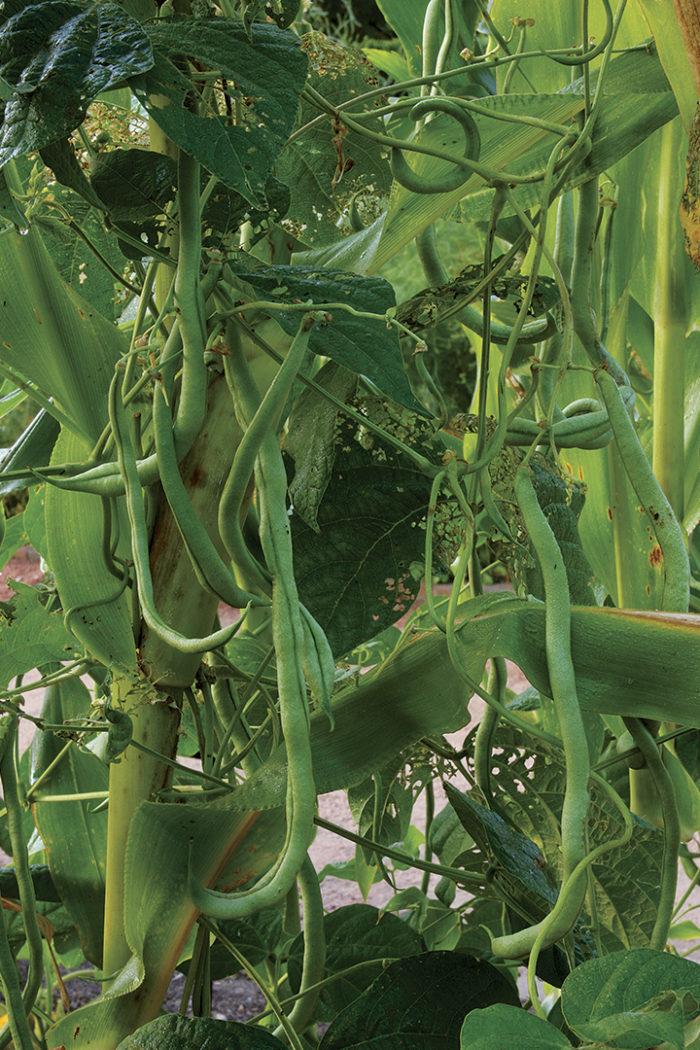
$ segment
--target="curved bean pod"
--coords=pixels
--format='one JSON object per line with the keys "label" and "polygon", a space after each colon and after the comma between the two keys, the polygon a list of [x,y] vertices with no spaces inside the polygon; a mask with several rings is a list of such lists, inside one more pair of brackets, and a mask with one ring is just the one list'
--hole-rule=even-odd
{"label": "curved bean pod", "polygon": [[[403,187],[415,193],[425,194],[448,193],[458,188],[466,182],[472,174],[470,170],[458,166],[455,171],[428,181],[421,175],[416,174],[409,165],[401,149],[395,146],[391,150],[390,164],[392,175]],[[465,160],[477,161],[481,151],[481,141],[477,126],[472,116],[462,107],[450,100],[434,96],[420,101],[410,111],[411,118],[416,122],[424,117],[427,113],[437,111],[446,113],[459,122],[464,132],[465,143],[463,156]]]}
{"label": "curved bean pod", "polygon": [[[323,979],[325,971],[326,951],[323,902],[317,873],[307,853],[298,875],[299,888],[301,893],[304,922],[304,947],[302,976],[300,988],[301,997],[297,1000],[288,1017],[288,1021],[297,1033],[302,1033],[312,1020],[313,1014],[320,992],[318,985]],[[274,1033],[278,1038],[282,1038],[284,1031],[281,1025]]]}
{"label": "curved bean pod", "polygon": [[[248,428],[250,435],[247,456],[254,447],[257,454],[255,470],[260,509],[260,538],[267,565],[272,575],[272,634],[276,657],[280,715],[287,756],[287,785],[286,800],[287,834],[283,850],[274,866],[253,888],[229,895],[201,887],[190,869],[189,888],[193,904],[203,913],[219,918],[240,918],[277,903],[287,895],[303,864],[313,836],[316,801],[311,752],[306,686],[302,670],[304,655],[304,628],[294,575],[290,524],[287,509],[287,477],[274,427],[277,418],[306,350],[312,319],[307,317],[303,321],[282,367],[287,370],[275,388],[275,380]],[[242,474],[247,485],[247,464]]]}

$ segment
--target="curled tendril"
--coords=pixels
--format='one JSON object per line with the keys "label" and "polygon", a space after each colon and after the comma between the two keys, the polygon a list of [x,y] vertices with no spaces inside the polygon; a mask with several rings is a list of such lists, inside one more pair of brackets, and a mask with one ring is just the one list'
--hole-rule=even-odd
{"label": "curled tendril", "polygon": [[[470,177],[471,171],[467,168],[459,166],[452,172],[431,180],[426,179],[414,171],[409,165],[400,147],[393,147],[391,153],[391,169],[393,177],[405,188],[415,193],[430,194],[451,192],[460,187]],[[481,142],[479,132],[473,117],[457,103],[448,99],[437,97],[431,97],[420,101],[410,111],[411,120],[418,121],[428,113],[443,112],[451,116],[458,121],[464,132],[465,140],[464,159],[476,162],[480,156]]]}
{"label": "curled tendril", "polygon": [[542,53],[559,64],[567,66],[572,66],[581,65],[589,62],[603,52],[607,46],[612,36],[613,30],[613,15],[609,0],[602,0],[603,5],[605,10],[606,22],[605,30],[602,39],[591,50],[582,54],[568,57],[564,56],[558,56],[548,51],[542,50]]}

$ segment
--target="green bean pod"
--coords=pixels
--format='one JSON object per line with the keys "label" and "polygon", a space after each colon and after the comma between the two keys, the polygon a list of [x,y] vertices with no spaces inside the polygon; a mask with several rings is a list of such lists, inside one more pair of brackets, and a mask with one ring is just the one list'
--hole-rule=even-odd
{"label": "green bean pod", "polygon": [[[255,472],[260,512],[260,538],[266,562],[272,577],[272,634],[276,659],[280,717],[287,755],[287,784],[286,801],[287,833],[284,847],[275,865],[250,890],[229,894],[201,887],[190,869],[189,888],[193,904],[203,913],[218,918],[240,918],[277,904],[286,897],[302,866],[313,837],[316,800],[311,753],[306,685],[302,669],[304,658],[304,624],[295,581],[289,517],[287,511],[287,476],[275,430],[278,416],[306,350],[312,319],[305,317],[281,370],[252,420],[238,451],[247,446],[239,463],[240,476],[247,482],[249,464],[246,457],[256,450]],[[231,369],[229,379],[235,385],[235,374]]]}
{"label": "green bean pod", "polygon": [[[449,193],[460,187],[468,180],[472,173],[469,167],[458,167],[451,173],[429,180],[417,174],[409,165],[400,147],[391,147],[390,166],[394,179],[411,192],[425,194]],[[477,126],[471,114],[451,100],[433,96],[419,101],[410,111],[411,118],[416,122],[421,119],[428,113],[437,111],[446,113],[459,122],[463,130],[465,142],[463,156],[465,160],[478,161],[481,148],[481,141]]]}
{"label": "green bean pod", "polygon": [[621,390],[613,377],[604,368],[595,371],[595,379],[607,409],[616,444],[626,473],[641,505],[650,517],[661,553],[664,583],[662,611],[687,612],[690,599],[690,566],[684,533],[649,463],[624,402]]}
{"label": "green bean pod", "polygon": [[[323,978],[325,972],[326,948],[324,922],[324,911],[318,876],[308,853],[297,876],[301,893],[304,922],[304,948],[300,997],[296,1002],[287,1019],[296,1032],[302,1033],[312,1020],[314,1011],[321,989],[316,987]],[[273,1033],[279,1038],[283,1038],[284,1031],[281,1026]]]}
{"label": "green bean pod", "polygon": [[493,938],[492,951],[499,958],[519,958],[529,953],[538,940],[541,948],[547,947],[567,935],[577,919],[584,902],[587,884],[585,859],[587,851],[588,787],[590,768],[585,729],[578,701],[571,649],[571,621],[568,582],[559,545],[538,502],[528,466],[521,465],[515,473],[514,487],[520,510],[543,575],[546,596],[545,633],[546,656],[552,697],[555,704],[566,764],[566,783],[561,822],[562,860],[562,888],[553,913],[540,923],[510,935]]}
{"label": "green bean pod", "polygon": [[29,956],[29,970],[25,986],[20,998],[14,962],[10,954],[12,973],[7,970],[7,951],[1,941],[6,939],[4,913],[1,918],[2,926],[0,933],[0,974],[9,1004],[10,1019],[8,1025],[0,1034],[0,1047],[7,1046],[11,1037],[18,1048],[32,1047],[32,1041],[26,1039],[29,1033],[26,1018],[33,1008],[41,983],[43,972],[43,958],[42,937],[37,918],[35,893],[30,871],[27,849],[22,827],[22,804],[20,800],[16,766],[17,715],[5,715],[0,720],[1,747],[0,770],[9,833]]}

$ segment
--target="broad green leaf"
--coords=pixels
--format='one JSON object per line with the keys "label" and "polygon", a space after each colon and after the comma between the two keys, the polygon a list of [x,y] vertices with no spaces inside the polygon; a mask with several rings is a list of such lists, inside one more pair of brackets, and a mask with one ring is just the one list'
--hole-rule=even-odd
{"label": "broad green leaf", "polygon": [[24,527],[23,512],[12,517],[6,522],[5,529],[2,541],[0,545],[0,567],[4,567],[22,546],[28,542],[27,536]]}
{"label": "broad green leaf", "polygon": [[23,514],[24,527],[29,543],[42,558],[47,558],[47,540],[45,520],[45,506],[46,486],[41,486],[30,490],[29,501]]}
{"label": "broad green leaf", "polygon": [[[290,187],[291,201],[285,228],[294,232],[302,242],[310,246],[335,245],[340,237],[352,232],[352,212],[364,226],[375,218],[389,192],[391,176],[383,147],[349,128],[334,132],[333,121],[324,119],[290,142],[281,153],[275,174]],[[376,72],[358,50],[347,48],[329,38],[312,33],[305,38],[304,47],[311,65],[309,84],[334,105],[376,87],[379,81]],[[299,123],[303,126],[318,116],[318,108],[302,100]],[[384,132],[384,123],[378,116],[374,122],[362,124],[371,132]]]}
{"label": "broad green leaf", "polygon": [[152,1021],[120,1042],[117,1050],[283,1050],[284,1045],[269,1032],[258,1027],[251,1027],[237,1022],[216,1020],[207,1018],[189,1018],[170,1014]]}
{"label": "broad green leaf", "polygon": [[[443,635],[426,634],[412,639],[396,649],[384,664],[341,690],[332,700],[334,727],[332,731],[325,712],[314,712],[311,717],[312,750],[316,788],[319,794],[355,784],[396,757],[399,751],[424,736],[456,731],[468,722],[466,689],[447,658]],[[260,809],[283,804],[286,781],[286,757],[283,749],[278,749],[248,781],[221,803],[227,808]]]}
{"label": "broad green leaf", "polygon": [[125,916],[125,933],[133,955],[110,985],[108,994],[74,1012],[55,1026],[51,1033],[55,1045],[74,1042],[75,1025],[80,1026],[80,1046],[115,1045],[158,1012],[181,952],[196,918],[188,887],[188,865],[191,851],[193,877],[210,886],[228,857],[228,865],[216,884],[222,890],[240,889],[268,868],[284,843],[284,811],[272,810],[263,814],[229,812],[216,806],[142,803],[133,818],[125,862],[125,896],[131,905]]}
{"label": "broad green leaf", "polygon": [[[656,917],[661,877],[662,833],[643,820],[633,817],[634,833],[631,842],[604,853],[591,867],[591,884],[594,891],[597,934],[605,952],[648,946]],[[524,734],[501,723],[497,729],[493,745],[501,754],[497,783],[499,804],[512,825],[541,846],[549,870],[559,879],[561,875],[561,823],[566,774],[561,752],[540,743],[534,750]],[[589,826],[589,847],[593,849],[607,841],[622,838],[624,827],[621,815],[608,796],[593,783],[590,793]],[[587,921],[585,917],[576,932],[577,949],[587,956],[591,948],[590,938],[586,933]],[[494,878],[512,893],[522,889],[501,865]],[[531,895],[520,897],[520,903],[528,906],[537,921],[543,917],[540,900]]]}
{"label": "broad green leaf", "polygon": [[[581,43],[581,27],[580,0],[573,0],[553,6],[545,0],[495,0],[491,13],[494,22],[503,37],[510,38],[514,21],[532,19],[534,23],[526,26],[524,47],[526,51],[535,51],[540,48],[551,50],[576,46]],[[548,92],[561,90],[569,85],[571,77],[571,70],[542,55],[519,63],[512,79],[512,90],[518,92],[528,91]],[[501,85],[509,66],[498,72]],[[591,8],[590,17],[594,15],[595,3]]]}
{"label": "broad green leaf", "polygon": [[[292,130],[300,95],[306,79],[307,61],[296,35],[271,25],[254,24],[250,39],[241,23],[216,18],[172,22],[160,21],[148,29],[157,52],[153,69],[132,84],[140,102],[170,139],[201,162],[209,171],[253,203],[263,198],[265,184],[282,146]],[[217,112],[207,114],[193,112],[188,105],[192,84],[168,58],[189,55],[229,78],[229,90],[235,85],[246,122],[234,127]]]}
{"label": "broad green leaf", "polygon": [[670,940],[696,940],[700,939],[700,929],[692,920],[683,920],[672,925],[670,930],[669,937]]}
{"label": "broad green leaf", "polygon": [[[392,187],[388,210],[383,224],[381,239],[370,265],[364,272],[375,272],[431,223],[453,209],[464,198],[484,184],[480,176],[472,175],[457,189],[449,193],[429,194],[415,194],[396,183]],[[480,163],[491,168],[510,168],[516,160],[544,140],[550,144],[547,154],[556,141],[552,134],[522,123],[505,124],[497,120],[474,114],[481,141]],[[573,92],[537,97],[526,95],[503,96],[479,99],[479,105],[496,112],[517,115],[528,114],[549,121],[564,123],[574,117],[583,107],[583,98]],[[439,114],[416,135],[415,143],[455,155],[461,155],[464,148],[463,130],[452,118]],[[453,165],[428,155],[414,154],[408,161],[413,170],[427,181],[452,169]]]}
{"label": "broad green leaf", "polygon": [[399,82],[410,79],[411,75],[407,61],[395,52],[376,48],[363,48],[363,52],[371,63],[382,72],[391,77],[394,81]]}
{"label": "broad green leaf", "polygon": [[4,495],[18,490],[34,483],[36,479],[30,474],[22,478],[3,480],[2,473],[21,470],[29,466],[43,466],[49,463],[60,429],[58,422],[45,410],[41,409],[10,449],[2,461],[2,472],[0,472],[0,493]]}
{"label": "broad green leaf", "polygon": [[[57,903],[61,900],[50,873],[48,865],[42,864],[36,865],[30,865],[29,872],[37,901],[53,902]],[[11,866],[0,868],[0,893],[5,897],[19,899],[19,890],[15,868]]]}
{"label": "broad green leaf", "polygon": [[[318,532],[311,528],[294,513],[291,518],[295,571],[300,597],[325,630],[334,653],[339,657],[404,616],[417,597],[421,581],[425,542],[424,524],[429,502],[430,482],[407,458],[380,444],[364,450],[349,435],[338,451],[328,485],[318,510]],[[324,574],[318,574],[319,562],[324,563]]]}
{"label": "broad green leaf", "polygon": [[[656,55],[642,52],[621,55],[611,64],[592,137],[592,148],[585,165],[575,168],[564,184],[564,189],[575,188],[598,174],[605,173],[648,138],[657,129],[673,119],[678,114],[675,99]],[[460,205],[460,215],[463,221],[488,220],[493,200],[493,189],[482,188],[469,195]],[[516,174],[522,175],[544,170],[552,147],[552,139],[547,139],[532,148],[508,167]],[[541,200],[541,182],[514,188],[514,193],[522,207],[527,209]],[[569,89],[579,95],[582,85],[578,80]],[[547,96],[530,96],[531,101]],[[502,100],[512,96],[498,96]]]}
{"label": "broad green leaf", "polygon": [[[97,965],[101,965],[104,915],[105,867],[107,832],[107,811],[92,812],[95,800],[62,803],[36,802],[33,807],[34,819],[45,846],[50,873],[61,899],[78,931],[85,956]],[[108,785],[108,768],[94,755],[71,742],[65,752],[65,741],[49,731],[39,731],[35,735],[32,746],[32,783],[46,773],[50,764],[57,758],[57,763],[42,782],[39,794],[55,794],[68,795],[106,790]],[[66,720],[79,719],[88,715],[91,699],[89,692],[79,678],[46,688],[41,717],[48,723],[59,724]]]}
{"label": "broad green leaf", "polygon": [[680,31],[673,3],[668,0],[660,3],[656,0],[637,0],[638,5],[652,33],[663,66],[674,93],[685,129],[689,131],[697,104],[697,93],[688,57]]}
{"label": "broad green leaf", "polygon": [[[45,517],[48,542],[48,558],[65,613],[71,611],[70,628],[93,655],[107,667],[135,670],[137,661],[131,619],[130,599],[117,579],[110,572],[103,555],[103,516],[106,510],[98,495],[79,493],[48,486],[45,498]],[[86,442],[64,430],[59,437],[54,453],[54,460],[58,462],[80,462],[88,455],[89,449]]]}
{"label": "broad green leaf", "polygon": [[177,165],[172,158],[164,154],[138,148],[126,149],[117,149],[97,154],[91,176],[92,186],[108,210],[112,219],[117,222],[124,220],[138,222],[163,212],[168,203],[174,198],[177,184]]}
{"label": "broad green leaf", "polygon": [[[585,168],[573,174],[568,184],[577,185],[621,158],[654,130],[672,118],[677,112],[675,100],[656,56],[641,52],[622,55],[611,62],[599,118],[594,129],[594,148]],[[374,272],[427,226],[459,203],[463,219],[488,218],[494,190],[478,191],[484,181],[475,175],[450,194],[415,194],[394,184],[379,246],[367,272]],[[520,174],[543,170],[555,141],[551,134],[522,123],[514,123],[506,136],[501,121],[474,114],[481,140],[480,163],[499,170],[510,170]],[[557,94],[541,95],[510,95],[479,99],[479,106],[515,115],[530,115],[564,124],[581,111],[583,100],[580,81]],[[416,137],[416,143],[458,154],[462,151],[462,133],[455,121],[439,114]],[[450,170],[450,164],[425,155],[417,155],[409,162],[417,174],[429,181],[437,174]],[[541,196],[541,184],[517,190],[521,204],[527,208]],[[636,87],[639,97],[630,102]]]}
{"label": "broad green leaf", "polygon": [[459,791],[447,782],[445,787],[448,800],[455,810],[463,826],[485,855],[494,859],[498,865],[498,880],[517,898],[525,898],[532,902],[532,906],[541,910],[543,917],[556,901],[556,893],[544,870],[545,864],[541,852],[532,840],[512,828],[496,813],[483,807],[468,795]]}
{"label": "broad green leaf", "polygon": [[142,27],[117,4],[105,3],[86,7],[78,2],[49,2],[24,5],[24,9],[4,19],[0,31],[0,74],[13,88],[12,98],[5,104],[4,120],[0,134],[0,166],[13,158],[41,148],[69,134],[82,122],[89,104],[97,95],[150,68],[153,62],[151,45]]}
{"label": "broad green leaf", "polygon": [[501,1050],[505,1047],[527,1047],[527,1050],[559,1050],[572,1046],[567,1037],[551,1024],[525,1010],[502,1004],[496,1004],[485,1009],[473,1010],[465,1020],[460,1033],[460,1050]]}
{"label": "broad green leaf", "polygon": [[52,662],[73,659],[81,654],[73,638],[64,625],[62,616],[58,612],[51,613],[41,601],[41,594],[33,587],[17,581],[12,581],[16,594],[5,606],[0,624],[0,688],[7,688],[12,678]]}
{"label": "broad green leaf", "polygon": [[[396,328],[387,326],[384,315],[395,306],[393,288],[381,278],[363,278],[340,271],[296,266],[273,266],[255,271],[238,271],[243,280],[261,297],[282,303],[299,302],[346,304],[356,310],[380,315],[380,319],[356,317],[340,307],[330,310],[331,318],[315,322],[309,344],[314,353],[328,357],[349,370],[365,376],[396,401],[410,409],[425,415],[425,410],[412,393],[403,365]],[[300,320],[300,312],[286,312],[282,309],[270,314],[289,335],[297,334]]]}
{"label": "broad green leaf", "polygon": [[51,398],[74,423],[77,430],[94,440],[99,436],[106,420],[106,395],[116,360],[127,348],[124,335],[62,282],[37,230],[33,227],[24,235],[11,228],[0,233],[0,321],[2,328],[2,363],[37,386],[46,398]]}
{"label": "broad green leaf", "polygon": [[681,1050],[685,1047],[683,1026],[700,1013],[700,966],[691,961],[647,948],[613,954],[586,962],[571,973],[562,986],[562,1007],[567,1024],[580,1036],[587,1040],[610,1042],[630,1050],[646,1048],[664,1041]]}
{"label": "broad green leaf", "polygon": [[[384,960],[420,955],[423,949],[422,939],[408,924],[397,917],[365,904],[351,904],[325,915],[324,923],[326,942],[326,977],[358,964],[376,960],[376,967],[370,966],[329,984],[321,993],[320,1020],[331,1020],[369,986],[382,968]],[[299,990],[302,971],[304,937],[301,933],[289,948],[288,977],[294,994]]]}
{"label": "broad green leaf", "polygon": [[360,1046],[367,1050],[393,1050],[398,1046],[409,1047],[413,1050],[432,1050],[455,1045],[464,1018],[471,1010],[502,1002],[518,1006],[517,992],[505,976],[486,962],[454,952],[431,952],[393,963],[349,1006],[332,1022],[321,1043],[321,1050],[346,1050]]}

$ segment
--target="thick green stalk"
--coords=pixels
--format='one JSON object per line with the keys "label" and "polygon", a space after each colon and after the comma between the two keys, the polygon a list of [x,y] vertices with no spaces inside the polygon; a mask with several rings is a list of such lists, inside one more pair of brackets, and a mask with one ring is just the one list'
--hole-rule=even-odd
{"label": "thick green stalk", "polygon": [[687,263],[678,211],[678,203],[682,190],[682,171],[677,159],[682,153],[685,136],[679,118],[664,127],[661,132],[659,195],[656,202],[658,210],[654,322],[653,470],[677,518],[682,521],[684,506],[684,455],[685,336],[689,318],[689,298],[685,279]]}
{"label": "thick green stalk", "polygon": [[[130,826],[136,807],[169,784],[169,769],[164,763],[130,747],[110,769],[110,809],[107,852],[104,973],[116,972],[131,955],[123,933],[124,888],[123,883],[123,859]],[[181,690],[193,682],[202,654],[186,654],[173,649],[143,625],[140,649],[142,666],[155,687],[150,698],[130,691],[129,681],[114,682],[124,709],[133,718],[133,739],[168,757],[175,755]],[[219,599],[199,584],[169,506],[163,500],[151,543],[151,564],[155,597],[164,616],[178,631],[191,637],[210,632],[214,624]],[[231,415],[229,395],[223,377],[216,378],[210,387],[207,420],[180,469],[193,507],[215,541],[218,500],[241,433]]]}

